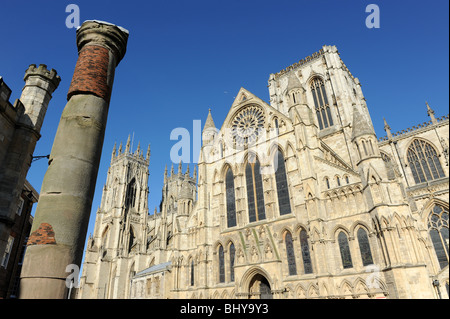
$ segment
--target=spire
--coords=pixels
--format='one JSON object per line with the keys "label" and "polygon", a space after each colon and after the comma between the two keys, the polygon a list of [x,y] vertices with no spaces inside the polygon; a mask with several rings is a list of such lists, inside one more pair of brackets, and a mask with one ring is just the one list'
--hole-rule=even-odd
{"label": "spire", "polygon": [[174,167],[172,162],[171,169],[171,176],[174,175]]}
{"label": "spire", "polygon": [[[149,161],[151,153],[150,150],[150,142],[148,145],[146,156],[146,160]],[[166,167],[166,172],[167,170],[167,165]]]}
{"label": "spire", "polygon": [[434,115],[434,111],[429,105],[427,101],[426,104],[427,108],[427,112],[428,116],[430,116],[432,123],[435,124],[437,123],[437,121]]}
{"label": "spire", "polygon": [[189,176],[190,175],[190,171],[189,164],[187,164],[187,166],[186,175]]}
{"label": "spire", "polygon": [[126,145],[125,152],[126,153],[128,154],[130,151],[130,140],[131,142],[130,138],[130,134],[129,134]]}
{"label": "spire", "polygon": [[195,181],[197,178],[197,166],[194,166],[194,174],[193,177]]}
{"label": "spire", "polygon": [[116,152],[116,142],[115,142],[112,153],[111,160],[111,162],[116,155],[117,155]]}
{"label": "spire", "polygon": [[206,130],[211,128],[215,129],[216,128],[211,114],[211,109],[209,109],[209,112],[206,120],[205,125],[203,129],[203,133]]}
{"label": "spire", "polygon": [[122,141],[119,146],[118,154],[120,155],[122,152]]}
{"label": "spire", "polygon": [[165,166],[164,179],[164,183],[168,182],[167,181],[168,172],[167,165]]}
{"label": "spire", "polygon": [[384,125],[384,129],[386,132],[389,139],[392,139],[392,136],[391,129],[387,122],[385,118],[383,116]]}
{"label": "spire", "polygon": [[353,121],[352,126],[353,124],[352,133],[352,140],[360,136],[365,135],[374,135],[374,132],[371,125],[370,125],[366,119],[358,110],[355,103],[354,103],[353,108]]}
{"label": "spire", "polygon": [[141,149],[140,148],[140,142],[139,140],[138,144],[135,154],[138,156],[140,156]]}
{"label": "spire", "polygon": [[181,175],[182,173],[182,162],[180,159],[180,162],[178,166],[178,174]]}

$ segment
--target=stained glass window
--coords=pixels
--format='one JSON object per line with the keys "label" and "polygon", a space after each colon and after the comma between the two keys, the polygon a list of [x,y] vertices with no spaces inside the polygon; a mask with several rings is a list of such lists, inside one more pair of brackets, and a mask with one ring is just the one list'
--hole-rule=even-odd
{"label": "stained glass window", "polygon": [[303,228],[300,233],[300,240],[301,250],[304,267],[304,273],[307,274],[313,273],[312,263],[311,258],[308,241],[307,234],[306,232]]}
{"label": "stained glass window", "polygon": [[368,236],[366,232],[363,228],[360,228],[357,233],[358,241],[361,255],[363,264],[363,266],[365,266],[373,264],[373,260],[370,245]]}
{"label": "stained glass window", "polygon": [[317,78],[312,81],[311,85],[311,89],[315,106],[316,114],[319,124],[320,129],[326,128],[333,125],[333,121],[332,119],[331,112],[327,96],[325,89],[324,83],[321,79]]}
{"label": "stained glass window", "polygon": [[448,223],[449,217],[448,210],[443,207],[439,205],[435,205],[432,210],[429,216],[428,221],[428,228],[429,232],[434,248],[441,269],[444,268],[448,265],[449,257],[449,227]]}
{"label": "stained glass window", "polygon": [[283,154],[278,150],[275,157],[276,161],[275,166],[276,171],[275,174],[277,190],[280,215],[283,215],[291,213],[291,210],[289,194],[285,164]]}
{"label": "stained glass window", "polygon": [[131,182],[128,184],[126,193],[125,202],[125,207],[128,208],[133,207],[135,206],[136,190],[136,183],[134,177]]}
{"label": "stained glass window", "polygon": [[353,267],[352,262],[350,250],[347,237],[345,233],[341,231],[338,236],[338,242],[342,261],[343,267],[344,269],[351,268]]}
{"label": "stained glass window", "polygon": [[247,163],[246,168],[246,174],[247,196],[248,207],[249,217],[249,221],[252,222],[265,219],[265,215],[264,196],[263,190],[262,179],[260,171],[260,164],[257,158],[254,163]]}
{"label": "stained glass window", "polygon": [[235,197],[234,178],[233,174],[230,168],[227,172],[226,175],[226,197],[227,219],[227,226],[230,227],[236,226],[236,210]]}
{"label": "stained glass window", "polygon": [[219,258],[219,282],[221,283],[225,282],[225,267],[224,254],[224,250],[222,245],[220,245],[219,248],[219,254],[218,252]]}
{"label": "stained glass window", "polygon": [[255,197],[254,184],[253,180],[254,178],[252,165],[249,163],[247,163],[246,168],[246,177],[247,195],[248,211],[249,217],[249,221],[252,222],[256,221],[256,214]]}
{"label": "stained glass window", "polygon": [[234,273],[235,253],[235,247],[233,243],[232,242],[229,248],[230,262],[230,281],[233,282],[234,282],[235,278]]}
{"label": "stained glass window", "polygon": [[416,183],[420,183],[440,178],[445,176],[436,151],[431,145],[425,141],[416,139],[413,142],[409,148],[407,154],[407,160]]}
{"label": "stained glass window", "polygon": [[287,232],[285,236],[285,240],[287,256],[288,267],[289,271],[289,275],[295,275],[297,274],[295,256],[294,250],[292,237],[290,233],[291,232]]}

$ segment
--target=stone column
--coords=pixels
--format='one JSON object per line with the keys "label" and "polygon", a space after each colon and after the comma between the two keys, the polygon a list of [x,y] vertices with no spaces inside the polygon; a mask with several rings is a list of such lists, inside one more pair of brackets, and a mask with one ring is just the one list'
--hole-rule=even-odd
{"label": "stone column", "polygon": [[65,270],[68,265],[75,265],[80,267],[100,160],[115,69],[125,54],[128,35],[127,30],[108,23],[95,21],[85,21],[77,31],[76,37],[79,54],[68,95],[68,101],[63,111],[49,159],[49,166],[43,181],[40,197],[35,216],[21,275],[20,298],[67,298],[66,278],[73,273]]}

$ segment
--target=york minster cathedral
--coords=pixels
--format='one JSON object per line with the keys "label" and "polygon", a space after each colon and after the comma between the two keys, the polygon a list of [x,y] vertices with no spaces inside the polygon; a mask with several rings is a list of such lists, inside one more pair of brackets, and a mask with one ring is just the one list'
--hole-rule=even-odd
{"label": "york minster cathedral", "polygon": [[435,115],[432,107],[423,101],[424,123],[394,133],[385,119],[385,137],[376,136],[359,80],[346,67],[335,46],[323,46],[319,51],[268,77],[269,104],[241,87],[223,123],[217,127],[210,110],[205,123],[198,165],[183,171],[180,163],[165,169],[160,208],[153,212],[148,209],[148,185],[150,150],[131,149],[130,140],[113,151],[100,206],[96,214],[95,229],[87,244],[78,298],[135,299],[195,298],[336,299],[360,299],[449,298],[449,230],[448,226],[449,194],[449,115]]}

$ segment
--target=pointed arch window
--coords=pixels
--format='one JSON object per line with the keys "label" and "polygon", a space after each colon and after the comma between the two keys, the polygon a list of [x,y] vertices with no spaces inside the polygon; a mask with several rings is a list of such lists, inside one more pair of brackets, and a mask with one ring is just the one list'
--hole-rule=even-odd
{"label": "pointed arch window", "polygon": [[357,236],[361,255],[363,266],[367,266],[373,264],[373,259],[372,255],[368,236],[366,231],[362,228],[360,228],[357,233]]}
{"label": "pointed arch window", "polygon": [[136,182],[134,178],[133,178],[129,184],[128,184],[126,193],[125,202],[125,206],[126,208],[130,208],[135,206],[136,192]]}
{"label": "pointed arch window", "polygon": [[195,279],[194,274],[195,270],[194,265],[194,261],[192,258],[190,266],[190,286],[194,286]]}
{"label": "pointed arch window", "polygon": [[219,260],[219,281],[220,283],[224,283],[225,281],[225,266],[224,253],[224,249],[222,245],[220,245],[219,248],[218,252]]}
{"label": "pointed arch window", "polygon": [[338,241],[340,252],[342,263],[344,269],[353,268],[352,261],[349,245],[347,235],[342,231],[341,231],[338,236]]}
{"label": "pointed arch window", "polygon": [[288,185],[284,157],[280,150],[277,150],[277,154],[275,154],[275,175],[277,191],[279,208],[280,215],[285,215],[291,213],[291,209]]}
{"label": "pointed arch window", "polygon": [[276,133],[276,136],[280,135],[279,134],[279,123],[277,118],[275,118],[274,121]]}
{"label": "pointed arch window", "polygon": [[289,275],[296,275],[297,273],[295,257],[293,242],[292,236],[290,232],[286,232],[285,237],[285,241],[288,265]]}
{"label": "pointed arch window", "polygon": [[449,226],[448,222],[449,218],[449,213],[447,209],[440,205],[435,205],[432,210],[428,218],[428,228],[429,232],[439,264],[441,269],[446,267],[449,262]]}
{"label": "pointed arch window", "polygon": [[443,170],[436,151],[433,146],[429,143],[423,140],[415,139],[411,145],[408,149],[407,154],[407,160],[416,183],[421,183],[429,181],[443,177],[445,177]]}
{"label": "pointed arch window", "polygon": [[249,220],[251,222],[262,220],[266,218],[265,214],[264,195],[263,188],[262,179],[260,171],[260,164],[257,158],[254,158],[254,162],[249,161],[246,166],[246,175],[247,197]]}
{"label": "pointed arch window", "polygon": [[133,228],[130,224],[129,242],[128,254],[129,253],[130,253],[133,247],[136,243],[136,240]]}
{"label": "pointed arch window", "polygon": [[231,245],[229,247],[230,272],[230,282],[234,282],[235,280],[234,270],[235,258],[235,247],[233,243],[231,243]]}
{"label": "pointed arch window", "polygon": [[315,78],[311,84],[311,90],[315,106],[316,115],[319,123],[319,127],[321,130],[328,127],[333,125],[333,121],[332,119],[331,112],[325,88],[324,82],[319,78]]}
{"label": "pointed arch window", "polygon": [[309,246],[307,233],[303,228],[300,233],[300,242],[302,257],[304,268],[304,273],[307,274],[313,273],[312,263],[311,258]]}
{"label": "pointed arch window", "polygon": [[226,177],[225,181],[226,185],[226,198],[227,220],[227,225],[228,227],[232,227],[236,226],[236,210],[235,195],[234,180],[234,176],[231,170],[232,169],[228,169],[226,173]]}

